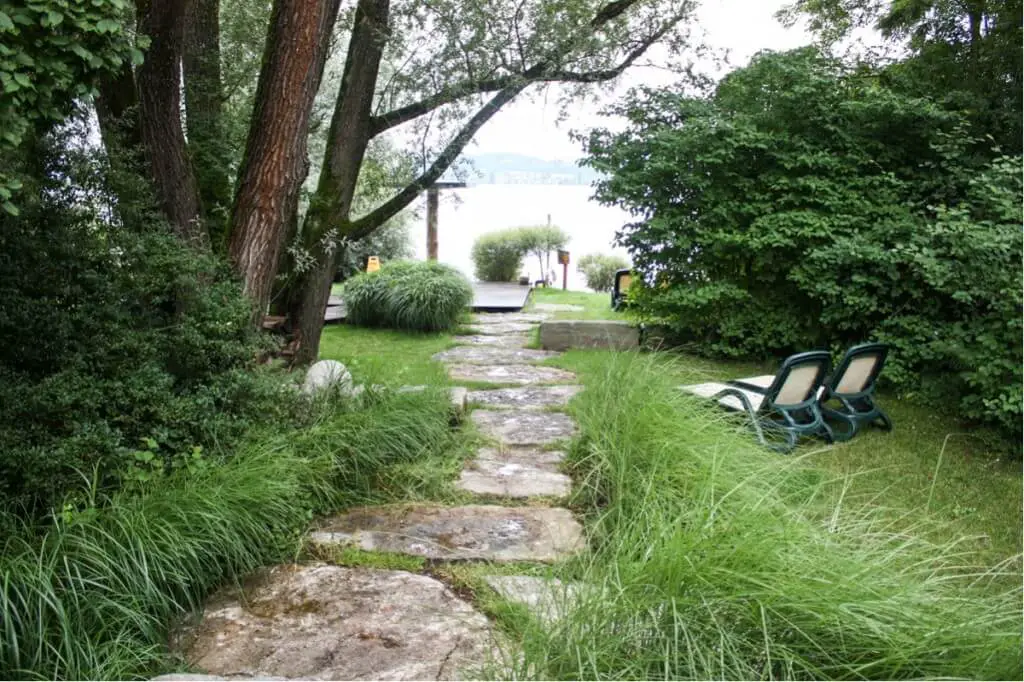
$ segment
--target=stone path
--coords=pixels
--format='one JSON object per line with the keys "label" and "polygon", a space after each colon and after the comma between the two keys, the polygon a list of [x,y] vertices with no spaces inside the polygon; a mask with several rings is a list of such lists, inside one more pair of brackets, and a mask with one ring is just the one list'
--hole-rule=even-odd
{"label": "stone path", "polygon": [[[537,324],[548,317],[547,313],[476,314],[471,325],[475,334],[454,338],[458,345],[436,355],[454,381],[489,384],[493,387],[456,391],[469,412],[469,419],[488,441],[465,465],[456,487],[477,496],[478,503],[455,507],[419,504],[358,508],[322,521],[309,541],[325,547],[348,546],[364,550],[397,553],[441,561],[556,562],[585,549],[582,527],[567,508],[553,505],[571,494],[571,479],[560,470],[565,454],[559,448],[575,435],[576,423],[562,411],[580,388],[573,373],[538,364],[560,354],[524,348]],[[254,679],[455,679],[474,676],[493,656],[496,636],[485,617],[434,578],[410,572],[346,568],[325,564],[268,568],[242,586],[244,594],[223,594],[209,602],[201,622],[187,631],[180,648],[192,666],[216,676]],[[486,584],[507,599],[523,603],[545,622],[555,621],[578,587],[529,576],[487,576]],[[503,506],[515,498],[532,500],[525,506]]]}

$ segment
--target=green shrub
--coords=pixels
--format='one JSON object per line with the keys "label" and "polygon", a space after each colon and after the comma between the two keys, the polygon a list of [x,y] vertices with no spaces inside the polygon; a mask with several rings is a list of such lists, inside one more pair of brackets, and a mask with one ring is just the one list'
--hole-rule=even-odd
{"label": "green shrub", "polygon": [[577,265],[577,270],[584,274],[587,287],[598,292],[610,292],[614,286],[615,272],[629,267],[629,262],[619,256],[599,254],[588,254],[580,259]]}
{"label": "green shrub", "polygon": [[403,214],[398,218],[392,220],[359,241],[349,244],[342,250],[337,271],[336,281],[342,281],[359,273],[365,271],[369,256],[377,256],[382,263],[411,258],[415,255],[410,236],[409,225]]}
{"label": "green shrub", "polygon": [[635,123],[623,133],[597,132],[589,139],[590,164],[609,175],[599,185],[598,198],[629,210],[639,218],[618,236],[649,285],[656,276],[660,284],[638,292],[638,310],[652,322],[669,329],[701,353],[720,356],[780,355],[816,347],[840,349],[869,340],[883,340],[895,347],[882,380],[956,411],[969,420],[1000,425],[1016,448],[1020,445],[1022,396],[1021,299],[1021,157],[1001,158],[967,130],[967,116],[889,89],[871,71],[851,70],[808,49],[782,54],[765,54],[722,80],[713,96],[704,99],[660,90],[626,103],[620,112]]}
{"label": "green shrub", "polygon": [[453,328],[472,300],[473,292],[471,286],[464,276],[452,267],[434,262],[399,261],[383,265],[378,272],[362,273],[346,281],[344,291],[348,321],[355,325],[415,331],[440,331]]}
{"label": "green shrub", "polygon": [[172,237],[166,224],[152,216],[150,197],[140,194],[137,202],[113,202],[105,189],[110,176],[99,160],[55,135],[44,139],[22,157],[25,185],[18,217],[0,213],[0,345],[0,423],[0,506],[17,507],[29,514],[49,511],[84,475],[98,474],[102,485],[111,484],[126,451],[137,449],[142,438],[154,438],[169,457],[203,445],[224,452],[255,422],[273,420],[280,416],[279,381],[272,373],[256,371],[254,359],[265,343],[250,325],[251,308],[226,265],[212,256],[198,254]]}
{"label": "green shrub", "polygon": [[525,254],[517,230],[504,230],[481,235],[473,244],[471,255],[475,268],[475,275],[478,280],[486,282],[509,282],[518,278],[522,269],[522,262]]}
{"label": "green shrub", "polygon": [[123,490],[108,499],[88,497],[77,506],[66,506],[47,528],[22,528],[0,513],[0,528],[4,529],[0,550],[0,679],[145,679],[168,668],[166,645],[170,625],[201,604],[211,589],[269,563],[294,560],[312,513],[363,500],[379,499],[378,484],[391,467],[437,453],[449,443],[449,402],[441,390],[416,394],[368,394],[366,408],[339,407],[310,430],[291,431],[248,443],[228,462],[162,476],[137,490]]}
{"label": "green shrub", "polygon": [[541,279],[548,280],[551,272],[550,252],[564,249],[571,239],[569,235],[559,227],[552,225],[541,225],[513,228],[512,232],[516,235],[523,253],[532,255],[537,258]]}
{"label": "green shrub", "polygon": [[556,627],[526,627],[514,637],[523,649],[509,657],[518,665],[512,676],[535,679],[915,679],[928,678],[1017,679],[1021,668],[1020,580],[1007,565],[985,572],[955,541],[938,546],[896,526],[877,509],[877,499],[861,500],[796,459],[786,463],[758,446],[744,427],[705,402],[679,392],[662,361],[638,354],[621,354],[573,404],[582,432],[566,460],[575,479],[573,504],[584,516],[594,551],[561,573],[581,586]]}

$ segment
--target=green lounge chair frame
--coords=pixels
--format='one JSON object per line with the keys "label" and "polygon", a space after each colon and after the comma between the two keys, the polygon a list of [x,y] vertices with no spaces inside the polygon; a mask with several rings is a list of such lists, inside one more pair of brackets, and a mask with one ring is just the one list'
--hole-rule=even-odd
{"label": "green lounge chair frame", "polygon": [[[714,396],[716,400],[730,395],[738,398],[751,421],[760,443],[768,448],[782,452],[790,452],[795,446],[802,435],[820,435],[828,442],[833,442],[833,435],[821,412],[818,395],[831,367],[831,359],[828,351],[810,351],[791,356],[784,361],[771,384],[767,387],[746,383],[740,380],[727,381],[727,384],[736,388],[724,389]],[[779,395],[791,373],[798,368],[816,365],[818,369],[804,400],[795,403],[781,404],[777,402]],[[758,409],[754,409],[747,397],[739,388],[764,395],[764,399]],[[765,436],[765,431],[773,431],[783,434],[785,443],[770,443]]]}
{"label": "green lounge chair frame", "polygon": [[[892,422],[888,415],[874,402],[874,394],[878,377],[884,367],[889,348],[885,343],[867,343],[852,347],[847,351],[833,373],[825,383],[820,402],[820,410],[826,418],[837,422],[845,428],[832,430],[836,441],[847,441],[853,438],[864,424],[874,424],[886,431],[892,431]],[[847,373],[856,360],[875,357],[874,364],[860,390],[855,392],[844,392],[839,390]],[[829,407],[825,404],[833,399],[841,405],[838,409]]]}
{"label": "green lounge chair frame", "polygon": [[613,287],[611,295],[611,305],[612,309],[617,311],[626,306],[626,292],[622,289],[621,284],[622,277],[632,277],[632,271],[629,269],[621,269],[616,271],[613,282]]}

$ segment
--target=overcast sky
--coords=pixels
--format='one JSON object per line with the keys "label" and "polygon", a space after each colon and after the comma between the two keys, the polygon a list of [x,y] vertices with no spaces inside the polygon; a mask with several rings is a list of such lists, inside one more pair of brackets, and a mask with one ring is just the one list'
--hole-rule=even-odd
{"label": "overcast sky", "polygon": [[[476,135],[474,144],[466,150],[470,154],[501,152],[525,154],[546,159],[575,160],[581,156],[580,146],[569,138],[569,131],[603,125],[602,119],[597,112],[601,107],[591,102],[576,104],[571,107],[568,120],[557,123],[558,109],[553,96],[546,102],[540,97],[534,103],[522,98],[507,106]],[[726,51],[732,68],[745,65],[753,54],[762,49],[787,50],[811,43],[811,36],[799,27],[786,29],[773,17],[776,12],[791,0],[704,0],[695,17],[705,43],[713,48]],[[622,77],[618,92],[624,92],[630,85],[645,84],[656,85],[664,81],[664,73],[654,69],[636,68]]]}

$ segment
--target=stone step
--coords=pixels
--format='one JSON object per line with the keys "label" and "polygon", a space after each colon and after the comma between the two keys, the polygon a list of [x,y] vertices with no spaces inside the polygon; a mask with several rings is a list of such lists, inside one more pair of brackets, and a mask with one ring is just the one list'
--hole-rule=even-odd
{"label": "stone step", "polygon": [[516,388],[470,391],[467,395],[467,403],[472,404],[478,404],[490,409],[542,409],[548,407],[561,407],[567,405],[573,396],[583,389],[575,385],[556,385],[554,386],[527,386]]}
{"label": "stone step", "polygon": [[461,345],[469,345],[492,346],[521,348],[526,346],[530,341],[528,336],[523,334],[507,334],[505,335],[477,335],[457,336],[453,337],[454,341]]}
{"label": "stone step", "polygon": [[484,434],[499,441],[503,445],[546,445],[570,438],[575,434],[576,424],[572,418],[563,413],[522,410],[475,410],[470,413],[470,418]]}
{"label": "stone step", "polygon": [[451,364],[446,366],[449,377],[456,381],[465,382],[481,382],[499,384],[532,385],[541,384],[563,384],[575,381],[576,377],[573,373],[553,367],[525,365],[495,365],[491,366],[467,364]]}
{"label": "stone step", "polygon": [[474,322],[469,326],[479,334],[488,335],[523,334],[532,330],[538,325],[529,323],[515,322],[488,322],[486,323]]}
{"label": "stone step", "polygon": [[528,576],[495,575],[484,577],[484,581],[501,596],[508,601],[526,606],[529,612],[546,624],[550,625],[565,617],[582,593],[582,585],[577,583],[565,583],[555,578],[547,578]]}
{"label": "stone step", "polygon": [[551,562],[568,556],[582,549],[584,545],[581,526],[567,509],[539,507],[510,507],[475,505],[459,507],[440,507],[424,505],[392,505],[357,509],[329,519],[310,537],[313,542],[325,545],[337,544],[350,545],[369,551],[393,552],[446,560],[529,561]]}
{"label": "stone step", "polygon": [[501,450],[483,447],[462,472],[457,487],[474,494],[524,498],[535,496],[565,497],[570,493],[571,479],[558,471],[558,466],[565,456],[563,452],[521,448]]}
{"label": "stone step", "polygon": [[529,323],[534,324],[542,322],[550,318],[550,314],[540,312],[538,313],[478,313],[471,316],[471,322],[481,324],[508,323]]}
{"label": "stone step", "polygon": [[511,365],[537,363],[561,355],[556,352],[521,348],[493,347],[475,345],[468,345],[451,348],[433,355],[432,359],[443,362],[484,365]]}
{"label": "stone step", "polygon": [[245,581],[241,592],[229,588],[215,595],[206,605],[201,622],[174,638],[190,666],[230,679],[411,680],[457,679],[488,663],[494,652],[494,635],[486,618],[438,581],[430,577],[402,571],[343,567],[319,563],[302,565],[282,565],[260,571]]}

